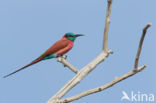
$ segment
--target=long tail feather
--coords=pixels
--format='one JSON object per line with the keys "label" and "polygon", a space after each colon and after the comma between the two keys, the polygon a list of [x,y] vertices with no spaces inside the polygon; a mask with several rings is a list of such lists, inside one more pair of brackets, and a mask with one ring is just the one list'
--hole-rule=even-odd
{"label": "long tail feather", "polygon": [[37,59],[33,61],[25,66],[9,74],[4,76],[3,78],[5,78],[14,74],[30,66],[42,60],[43,59],[38,58],[40,59]]}

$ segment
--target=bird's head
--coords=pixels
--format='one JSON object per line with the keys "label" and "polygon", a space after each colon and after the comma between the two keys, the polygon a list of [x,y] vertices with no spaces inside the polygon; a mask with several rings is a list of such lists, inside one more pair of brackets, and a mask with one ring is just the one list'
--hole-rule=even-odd
{"label": "bird's head", "polygon": [[72,33],[68,32],[70,33],[66,33],[64,37],[68,39],[69,40],[73,41],[74,42],[77,37],[82,36],[84,36],[82,34],[78,34]]}

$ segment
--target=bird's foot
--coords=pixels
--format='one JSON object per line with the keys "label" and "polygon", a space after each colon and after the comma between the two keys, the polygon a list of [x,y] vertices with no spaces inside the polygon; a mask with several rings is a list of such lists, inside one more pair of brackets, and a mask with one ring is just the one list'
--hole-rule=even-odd
{"label": "bird's foot", "polygon": [[61,56],[65,59],[67,59],[67,55],[65,55]]}
{"label": "bird's foot", "polygon": [[67,59],[67,55],[57,55],[57,58],[60,58]]}
{"label": "bird's foot", "polygon": [[57,58],[58,63],[59,62],[63,60],[64,58],[66,60],[67,59],[67,55],[58,55]]}

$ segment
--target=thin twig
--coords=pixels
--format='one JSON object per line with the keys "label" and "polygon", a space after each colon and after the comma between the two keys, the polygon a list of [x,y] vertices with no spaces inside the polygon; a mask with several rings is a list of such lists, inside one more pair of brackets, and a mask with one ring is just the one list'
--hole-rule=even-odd
{"label": "thin twig", "polygon": [[66,57],[58,57],[57,61],[61,63],[66,67],[67,67],[72,71],[75,73],[78,73],[80,71],[78,70],[71,64],[66,60]]}
{"label": "thin twig", "polygon": [[140,42],[138,48],[138,49],[135,61],[134,70],[135,71],[137,71],[139,59],[142,48],[143,43],[147,30],[152,24],[150,23],[146,25],[143,30],[142,36],[140,40]]}
{"label": "thin twig", "polygon": [[66,103],[71,102],[75,100],[77,100],[81,98],[92,94],[95,93],[99,92],[111,87],[116,84],[122,81],[123,80],[128,79],[126,78],[130,77],[143,70],[147,67],[145,65],[139,68],[138,69],[135,73],[133,70],[131,72],[127,73],[120,77],[116,78],[112,81],[104,85],[97,88],[92,89],[81,93],[75,96],[70,97],[63,100],[59,101],[59,103]]}
{"label": "thin twig", "polygon": [[106,20],[104,32],[103,46],[103,51],[108,52],[108,33],[109,29],[110,19],[111,12],[112,2],[114,0],[108,0],[108,5],[107,9]]}

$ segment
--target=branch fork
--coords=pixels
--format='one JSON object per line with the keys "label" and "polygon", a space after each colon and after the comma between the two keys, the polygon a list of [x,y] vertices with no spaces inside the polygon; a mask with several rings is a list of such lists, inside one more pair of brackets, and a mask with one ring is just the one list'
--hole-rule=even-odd
{"label": "branch fork", "polygon": [[128,78],[145,69],[146,67],[146,65],[144,65],[140,67],[138,67],[138,64],[141,51],[144,39],[146,33],[148,28],[153,24],[150,23],[148,24],[144,27],[142,36],[140,40],[140,42],[138,48],[137,54],[135,60],[134,68],[129,72],[125,74],[124,75],[119,77],[115,77],[112,81],[102,86],[89,90],[86,91],[71,97],[60,100],[63,96],[67,93],[82,80],[83,80],[83,78],[87,76],[91,71],[95,69],[97,65],[104,61],[109,55],[113,53],[113,51],[108,49],[108,34],[110,22],[110,18],[112,3],[113,0],[107,0],[108,4],[107,6],[106,21],[104,31],[103,46],[102,51],[95,59],[85,66],[80,70],[77,69],[66,60],[66,56],[64,56],[58,57],[57,61],[61,63],[66,67],[67,67],[73,72],[76,74],[71,80],[66,83],[64,87],[57,92],[53,97],[49,99],[47,103],[67,103],[71,102],[75,100],[77,100],[88,95],[99,92],[111,87],[117,83]]}
{"label": "branch fork", "polygon": [[77,74],[79,71],[78,69],[77,69],[71,64],[66,60],[67,56],[61,56],[57,58],[57,61],[63,64],[65,68],[66,67],[67,67],[72,71]]}

